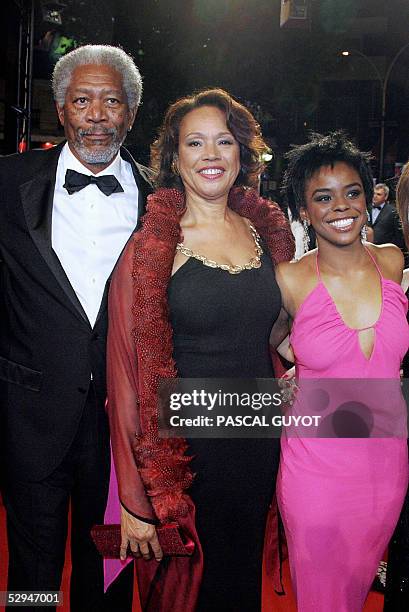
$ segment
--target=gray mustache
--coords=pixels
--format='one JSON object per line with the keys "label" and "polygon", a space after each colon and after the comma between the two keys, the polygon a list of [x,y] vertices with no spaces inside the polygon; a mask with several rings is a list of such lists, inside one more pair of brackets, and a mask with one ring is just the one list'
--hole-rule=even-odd
{"label": "gray mustache", "polygon": [[77,133],[81,136],[98,135],[108,134],[109,135],[115,135],[117,132],[115,128],[109,128],[101,127],[96,130],[90,129],[86,130],[84,129],[80,129]]}

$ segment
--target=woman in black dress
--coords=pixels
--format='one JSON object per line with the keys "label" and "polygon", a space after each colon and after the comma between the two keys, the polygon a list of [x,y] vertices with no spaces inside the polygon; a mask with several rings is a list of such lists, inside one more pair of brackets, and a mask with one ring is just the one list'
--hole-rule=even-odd
{"label": "woman in black dress", "polygon": [[[145,610],[213,610],[255,612],[261,608],[261,576],[264,533],[278,466],[278,439],[189,439],[187,450],[184,441],[160,440],[155,429],[157,384],[160,377],[219,378],[274,377],[269,350],[269,333],[280,310],[281,300],[274,274],[274,264],[293,257],[293,238],[283,214],[276,205],[260,198],[255,190],[261,168],[260,155],[265,148],[257,123],[247,109],[222,90],[207,90],[170,106],[152,156],[157,190],[148,200],[148,211],[142,227],[125,251],[111,286],[108,361],[108,408],[122,511],[122,556],[129,542],[132,551],[148,559],[151,549],[157,561],[163,559],[154,524],[176,519],[196,542],[196,553],[190,561],[176,559],[161,561],[150,584],[157,584],[156,594],[142,595]],[[136,448],[131,440],[137,435]],[[136,460],[133,464],[132,444]]]}

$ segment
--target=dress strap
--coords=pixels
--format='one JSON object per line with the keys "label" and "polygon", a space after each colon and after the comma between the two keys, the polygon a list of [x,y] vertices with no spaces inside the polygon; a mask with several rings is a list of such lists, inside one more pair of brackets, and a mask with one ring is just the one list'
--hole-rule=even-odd
{"label": "dress strap", "polygon": [[[373,263],[380,277],[380,278],[384,278],[381,271],[377,263],[375,258],[372,253],[371,253],[369,248],[364,245],[363,245],[366,251]],[[317,249],[316,260],[316,271],[319,282],[320,281],[322,280],[321,277],[319,265],[319,252]]]}
{"label": "dress strap", "polygon": [[372,253],[371,253],[369,248],[364,245],[363,245],[365,249],[373,263],[381,279],[383,277],[382,273],[377,263],[375,258]]}
{"label": "dress strap", "polygon": [[316,271],[317,277],[319,282],[321,282],[321,277],[319,265],[319,259],[318,261],[319,252],[317,248],[316,259]]}

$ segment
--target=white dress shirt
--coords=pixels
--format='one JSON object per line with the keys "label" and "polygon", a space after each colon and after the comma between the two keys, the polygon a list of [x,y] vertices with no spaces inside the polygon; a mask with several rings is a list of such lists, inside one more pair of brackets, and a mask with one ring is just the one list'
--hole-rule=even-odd
{"label": "white dress shirt", "polygon": [[372,223],[374,223],[378,217],[386,202],[384,202],[381,206],[377,207],[373,206],[372,209]]}
{"label": "white dress shirt", "polygon": [[123,248],[136,225],[138,212],[138,190],[133,174],[131,164],[122,159],[119,153],[108,167],[94,176],[113,175],[118,179],[124,191],[106,196],[99,189],[96,184],[91,184],[70,196],[64,187],[66,170],[71,169],[86,175],[93,175],[70,151],[68,144],[65,144],[60,155],[57,168],[52,217],[52,246],[59,259],[72,286],[92,326],[94,326],[100,306],[106,282]]}

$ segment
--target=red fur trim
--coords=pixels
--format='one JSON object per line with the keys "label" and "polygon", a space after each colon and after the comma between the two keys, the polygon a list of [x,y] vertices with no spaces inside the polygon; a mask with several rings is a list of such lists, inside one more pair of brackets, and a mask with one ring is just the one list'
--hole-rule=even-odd
{"label": "red fur trim", "polygon": [[[191,484],[193,477],[189,464],[191,458],[185,455],[187,447],[185,440],[176,438],[162,439],[158,437],[158,399],[157,395],[160,379],[175,378],[177,374],[173,358],[172,331],[169,321],[167,291],[177,244],[181,237],[180,219],[185,210],[184,194],[175,189],[161,189],[148,197],[147,212],[143,219],[143,228],[135,235],[133,270],[134,295],[133,312],[134,323],[133,334],[137,352],[139,379],[139,399],[141,435],[136,438],[134,448],[135,457],[145,486],[155,512],[161,522],[172,521],[188,512],[187,497],[184,492]],[[291,259],[294,251],[294,241],[288,224],[282,212],[277,205],[263,199],[253,190],[245,188],[233,188],[230,193],[228,205],[239,214],[249,219],[267,244],[274,263]]]}
{"label": "red fur trim", "polygon": [[274,264],[291,260],[294,255],[294,239],[287,220],[277,204],[262,198],[251,188],[236,187],[230,191],[228,204],[234,211],[250,220],[267,245]]}
{"label": "red fur trim", "polygon": [[175,439],[171,440],[159,438],[156,430],[150,430],[138,438],[137,447],[137,454],[140,471],[147,493],[151,500],[157,516],[161,522],[176,520],[188,512],[187,497],[182,491],[190,487],[193,477],[188,465],[191,458],[184,454],[187,448],[186,442],[182,439]]}

